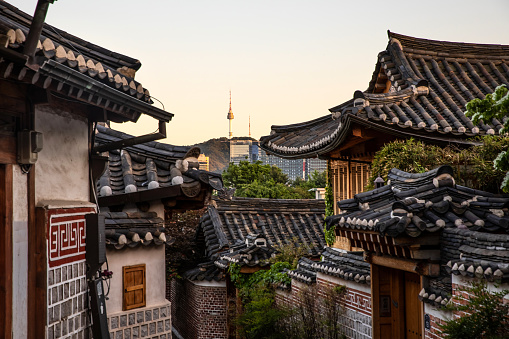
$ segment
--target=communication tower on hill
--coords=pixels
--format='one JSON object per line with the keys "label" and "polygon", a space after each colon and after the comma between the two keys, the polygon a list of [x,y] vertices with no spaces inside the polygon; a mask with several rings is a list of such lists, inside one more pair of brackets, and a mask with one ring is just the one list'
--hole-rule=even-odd
{"label": "communication tower on hill", "polygon": [[227,138],[231,139],[232,137],[232,121],[234,118],[234,117],[231,106],[231,90],[230,93],[230,99],[229,110],[227,116],[228,121],[229,119],[229,137]]}

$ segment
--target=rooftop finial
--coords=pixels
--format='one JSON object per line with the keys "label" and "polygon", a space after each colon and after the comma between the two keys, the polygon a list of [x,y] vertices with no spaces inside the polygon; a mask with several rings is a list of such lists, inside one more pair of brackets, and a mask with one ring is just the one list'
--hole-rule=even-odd
{"label": "rooftop finial", "polygon": [[250,114],[249,117],[249,138],[251,138],[250,122]]}

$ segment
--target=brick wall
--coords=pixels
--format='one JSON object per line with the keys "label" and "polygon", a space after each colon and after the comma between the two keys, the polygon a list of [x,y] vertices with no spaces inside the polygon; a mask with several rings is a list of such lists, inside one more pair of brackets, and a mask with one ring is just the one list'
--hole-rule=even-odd
{"label": "brick wall", "polygon": [[110,331],[111,339],[135,339],[140,338],[163,339],[171,339],[171,320],[170,303],[168,302],[163,305],[139,308],[113,314],[109,314],[108,319],[108,327]]}
{"label": "brick wall", "polygon": [[48,290],[47,294],[48,304],[48,315],[47,338],[61,338],[71,337],[80,339],[89,337],[89,328],[87,303],[86,265],[84,260],[50,268],[48,269]]}
{"label": "brick wall", "polygon": [[[343,328],[343,332],[347,338],[355,338],[366,339],[371,338],[372,332],[371,303],[371,297],[369,291],[369,286],[363,285],[340,279],[319,274],[317,278],[316,286],[318,290],[319,297],[323,298],[327,289],[335,286],[342,285],[347,287],[346,294],[339,304],[344,308],[344,312],[340,318],[340,323]],[[298,305],[300,301],[298,296],[306,285],[295,280],[292,280],[292,288],[290,292],[286,292],[278,290],[276,296],[276,302],[281,303],[286,303],[290,305]]]}
{"label": "brick wall", "polygon": [[213,339],[226,338],[227,334],[226,317],[226,285],[222,286],[217,283],[197,282],[192,282],[188,280],[177,279],[173,279],[171,285],[171,308],[173,327],[186,339]]}

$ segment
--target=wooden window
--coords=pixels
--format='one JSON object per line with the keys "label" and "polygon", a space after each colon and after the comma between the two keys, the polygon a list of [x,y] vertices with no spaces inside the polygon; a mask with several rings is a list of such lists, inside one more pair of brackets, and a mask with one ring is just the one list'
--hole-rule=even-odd
{"label": "wooden window", "polygon": [[123,311],[146,306],[146,277],[145,273],[146,269],[146,264],[139,264],[141,265],[125,266],[123,268]]}

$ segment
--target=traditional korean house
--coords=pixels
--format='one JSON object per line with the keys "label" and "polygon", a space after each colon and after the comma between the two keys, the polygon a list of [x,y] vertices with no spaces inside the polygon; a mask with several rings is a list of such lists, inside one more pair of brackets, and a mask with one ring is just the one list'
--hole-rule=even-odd
{"label": "traditional korean house", "polygon": [[[171,120],[172,114],[153,106],[149,92],[134,78],[142,63],[135,59],[98,46],[44,23],[50,0],[39,0],[34,18],[4,1],[0,1],[0,214],[3,221],[0,225],[0,329],[0,338],[83,337],[90,336],[89,300],[94,299],[96,312],[104,312],[104,305],[97,302],[100,295],[87,292],[90,282],[96,282],[95,275],[90,274],[90,262],[84,258],[99,248],[98,243],[87,238],[88,229],[97,233],[98,228],[87,227],[90,214],[97,221],[97,200],[95,196],[95,180],[99,179],[108,159],[99,153],[109,151],[115,156],[115,150],[165,137],[165,124]],[[106,140],[103,145],[94,146],[95,132],[101,122],[136,122],[142,113],[151,116],[159,127],[158,133],[122,140],[120,145]],[[104,206],[121,205],[120,199],[115,201],[116,186],[111,183],[111,196],[104,186],[98,200],[104,200]],[[125,193],[135,205],[144,192]],[[177,188],[174,193],[178,196],[187,189]],[[196,188],[197,195],[192,198],[205,193],[201,188]],[[154,194],[151,200],[162,199],[161,195]]]}
{"label": "traditional korean house", "polygon": [[[268,153],[288,159],[317,157],[327,159],[334,193],[334,201],[353,198],[355,194],[362,192],[369,178],[371,162],[375,153],[386,143],[398,139],[415,138],[430,144],[468,146],[474,142],[468,139],[480,135],[497,134],[502,127],[500,120],[486,121],[476,127],[464,114],[466,103],[475,98],[483,98],[501,84],[509,85],[509,46],[450,42],[421,39],[388,32],[389,41],[386,49],[379,53],[372,78],[366,90],[354,92],[352,99],[330,109],[330,114],[310,121],[290,125],[272,126],[271,134],[260,139],[260,147]],[[340,212],[336,205],[335,213]]]}
{"label": "traditional korean house", "polygon": [[[220,175],[199,169],[198,158],[200,150],[195,147],[175,146],[153,141],[111,150],[101,155],[108,156],[107,168],[96,184],[96,192],[101,213],[105,220],[106,248],[106,264],[102,266],[108,279],[106,307],[108,314],[110,338],[152,337],[163,338],[171,338],[170,302],[166,298],[166,268],[165,245],[172,242],[171,234],[167,234],[164,225],[165,217],[175,211],[183,211],[203,208],[211,198],[213,189],[222,190],[222,179]],[[132,140],[133,136],[99,125],[95,137],[96,147]]]}
{"label": "traditional korean house", "polygon": [[426,173],[412,174],[394,169],[389,172],[389,184],[338,203],[342,213],[326,219],[328,227],[335,226],[337,235],[350,239],[354,247],[361,248],[362,253],[329,248],[324,252],[322,261],[314,263],[302,259],[298,269],[288,273],[292,278],[291,292],[279,292],[280,301],[292,302],[291,296],[302,288],[302,284],[335,285],[346,285],[347,293],[343,305],[345,309],[343,327],[348,338],[442,338],[439,324],[463,314],[453,314],[444,307],[451,301],[457,304],[467,303],[460,289],[476,279],[486,279],[492,289],[494,283],[500,284],[499,288],[508,288],[507,268],[509,263],[507,255],[509,218],[509,196],[493,194],[456,185],[451,167],[443,166]]}
{"label": "traditional korean house", "polygon": [[270,266],[268,260],[276,253],[277,247],[289,244],[306,247],[310,258],[318,260],[326,244],[323,229],[325,206],[323,200],[297,200],[245,198],[236,197],[231,200],[214,199],[201,219],[196,236],[197,248],[203,252],[204,259],[202,263],[184,273],[183,279],[173,280],[171,290],[172,323],[176,333],[184,338],[236,338],[234,321],[238,306],[236,290],[227,273],[227,269],[232,262],[238,264],[242,273],[252,273]]}

